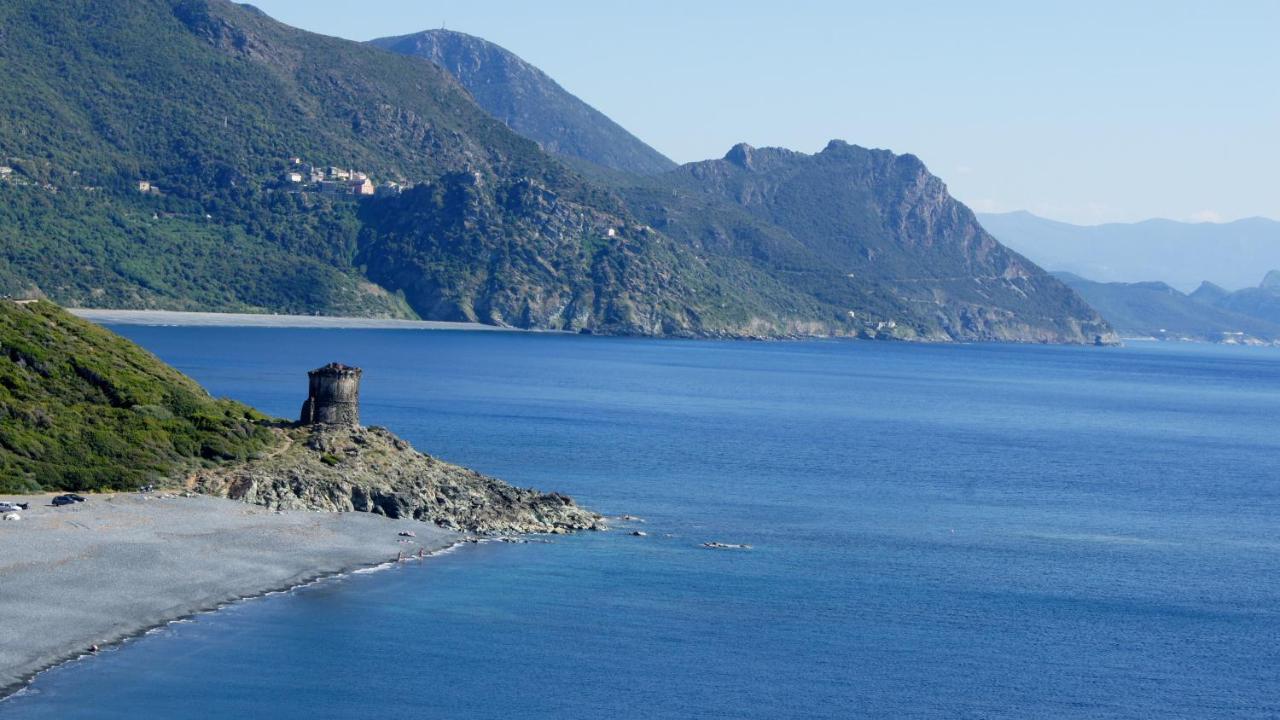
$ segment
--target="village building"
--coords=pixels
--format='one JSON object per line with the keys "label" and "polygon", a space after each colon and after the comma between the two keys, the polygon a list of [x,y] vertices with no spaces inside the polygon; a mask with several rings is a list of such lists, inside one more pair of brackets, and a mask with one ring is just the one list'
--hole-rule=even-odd
{"label": "village building", "polygon": [[295,183],[295,184],[303,182],[303,175],[298,172],[290,172],[285,174],[285,180],[290,183]]}
{"label": "village building", "polygon": [[371,196],[375,194],[375,186],[369,179],[350,181],[349,186],[351,194],[361,196]]}
{"label": "village building", "polygon": [[143,193],[147,193],[151,192],[153,188],[151,182],[144,180],[139,180],[137,184],[137,188],[138,192]]}

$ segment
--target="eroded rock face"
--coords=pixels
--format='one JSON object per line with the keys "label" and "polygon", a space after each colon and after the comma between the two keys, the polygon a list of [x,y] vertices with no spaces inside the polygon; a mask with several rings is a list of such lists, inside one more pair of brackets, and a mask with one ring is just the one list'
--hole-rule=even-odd
{"label": "eroded rock face", "polygon": [[405,441],[383,428],[314,427],[280,430],[284,444],[268,455],[238,467],[198,470],[186,479],[189,489],[274,508],[372,512],[394,518],[412,518],[450,529],[482,533],[563,533],[604,528],[603,519],[563,495],[513,487],[507,483],[417,452]]}

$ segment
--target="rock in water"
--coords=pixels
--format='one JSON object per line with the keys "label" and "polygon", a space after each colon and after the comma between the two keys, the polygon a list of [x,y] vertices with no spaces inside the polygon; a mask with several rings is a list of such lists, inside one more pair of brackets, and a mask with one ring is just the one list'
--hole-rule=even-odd
{"label": "rock in water", "polygon": [[315,426],[276,430],[283,436],[281,447],[265,456],[238,466],[198,470],[187,478],[188,487],[203,493],[236,499],[277,509],[297,509],[372,512],[394,518],[414,518],[449,529],[483,533],[557,533],[604,528],[604,518],[576,505],[569,496],[513,487],[507,483],[417,452],[405,441],[383,428]]}

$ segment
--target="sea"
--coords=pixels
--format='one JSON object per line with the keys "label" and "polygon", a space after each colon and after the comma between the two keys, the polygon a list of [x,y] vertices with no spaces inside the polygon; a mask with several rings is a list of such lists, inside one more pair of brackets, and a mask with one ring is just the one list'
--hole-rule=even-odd
{"label": "sea", "polygon": [[[1144,343],[1112,348],[1005,345],[926,345],[848,341],[746,342],[628,339],[534,333],[122,326],[115,328],[222,395],[292,418],[306,396],[306,371],[334,360],[363,367],[363,421],[390,428],[422,450],[522,485],[567,493],[598,512],[644,519],[547,543],[468,545],[422,562],[341,577],[204,614],[40,675],[29,689],[0,705],[0,718],[1280,718],[1280,349]],[[751,546],[715,550],[703,543]]]}

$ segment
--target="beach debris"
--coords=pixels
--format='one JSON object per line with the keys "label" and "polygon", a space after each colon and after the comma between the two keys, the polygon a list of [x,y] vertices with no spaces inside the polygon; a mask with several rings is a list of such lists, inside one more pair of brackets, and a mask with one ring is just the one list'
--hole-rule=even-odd
{"label": "beach debris", "polygon": [[21,520],[21,516],[15,512],[9,512],[4,515],[3,518],[6,521],[17,521]]}
{"label": "beach debris", "polygon": [[647,532],[639,530],[635,530],[628,534],[637,537],[645,537],[649,534]]}
{"label": "beach debris", "polygon": [[404,530],[406,531],[401,531],[397,534],[401,537],[416,538],[416,532],[409,530]]}
{"label": "beach debris", "polygon": [[711,549],[724,550],[747,550],[752,549],[752,546],[748,544],[737,544],[717,542],[702,542],[702,547]]}

